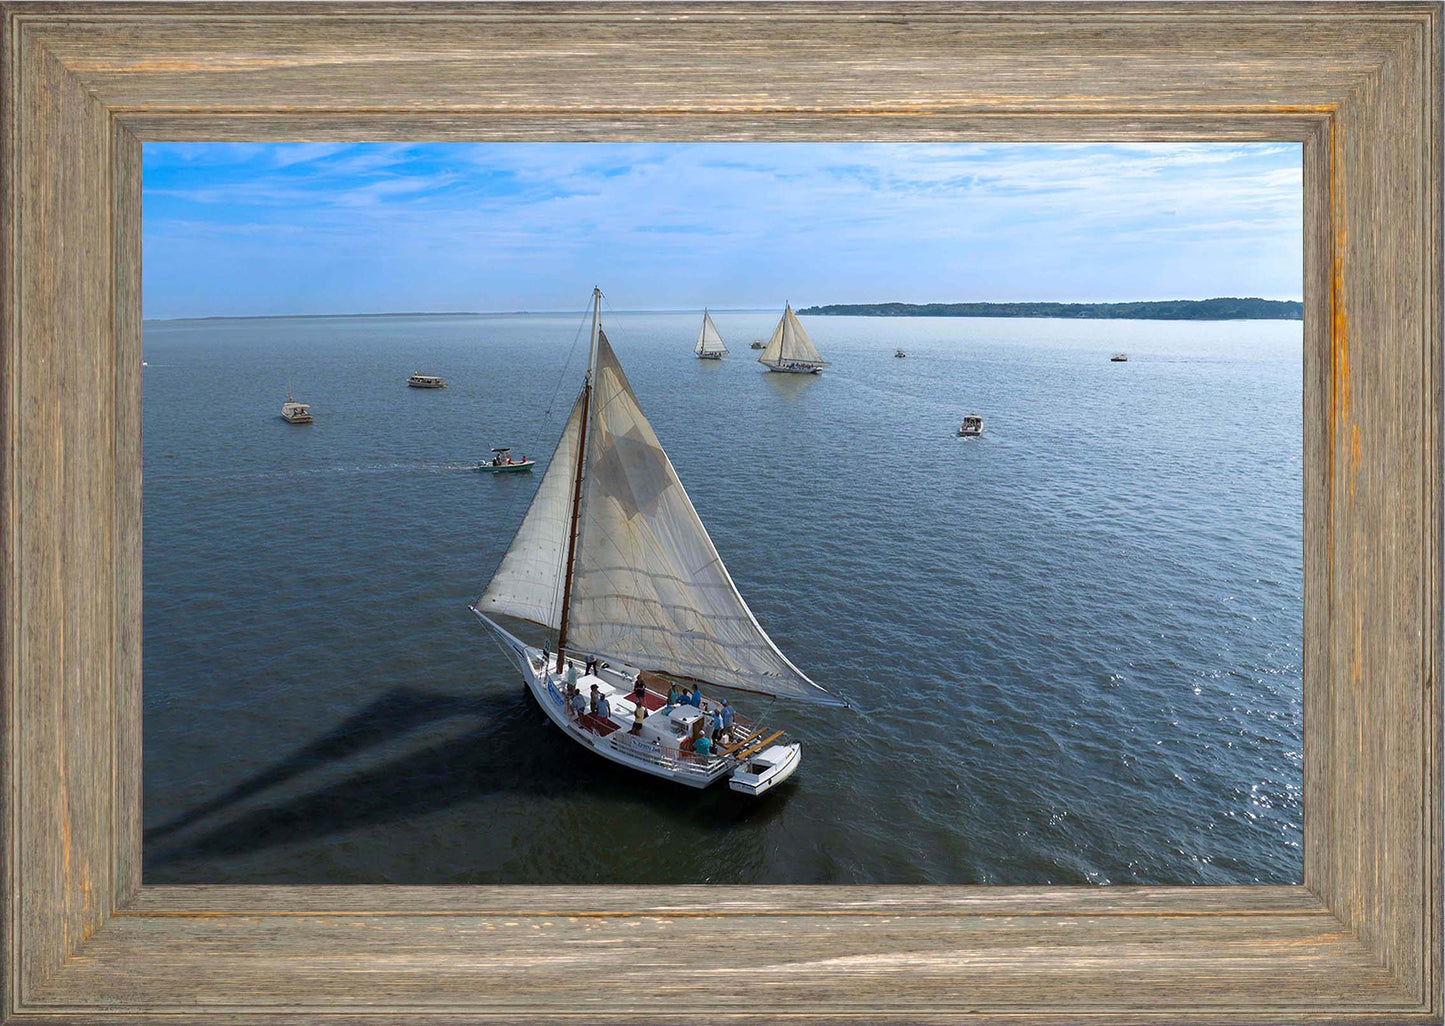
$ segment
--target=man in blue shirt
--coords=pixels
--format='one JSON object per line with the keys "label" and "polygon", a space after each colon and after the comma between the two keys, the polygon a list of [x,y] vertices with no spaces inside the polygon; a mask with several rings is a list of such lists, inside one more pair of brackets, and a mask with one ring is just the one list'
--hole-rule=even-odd
{"label": "man in blue shirt", "polygon": [[723,722],[723,729],[725,732],[730,731],[733,721],[734,713],[727,699],[724,699],[721,704],[721,714]]}
{"label": "man in blue shirt", "polygon": [[704,734],[698,737],[694,742],[693,749],[695,753],[703,756],[707,756],[711,754],[712,745],[708,736]]}
{"label": "man in blue shirt", "polygon": [[583,716],[587,708],[587,700],[580,691],[573,690],[571,700],[571,707],[575,716],[579,719]]}
{"label": "man in blue shirt", "polygon": [[611,714],[610,703],[605,695],[599,698],[597,706],[597,715],[605,720],[610,719]]}
{"label": "man in blue shirt", "polygon": [[702,698],[700,689],[700,685],[695,684],[693,689],[688,698],[688,703],[694,707],[701,708],[702,704]]}

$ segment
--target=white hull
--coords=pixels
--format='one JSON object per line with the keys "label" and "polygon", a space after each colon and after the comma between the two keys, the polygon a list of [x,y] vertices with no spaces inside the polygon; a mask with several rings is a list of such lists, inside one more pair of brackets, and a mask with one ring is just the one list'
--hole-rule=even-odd
{"label": "white hull", "polygon": [[787,364],[778,365],[770,363],[764,364],[770,372],[801,374],[819,374],[824,370],[822,366]]}
{"label": "white hull", "polygon": [[[579,689],[586,696],[595,682],[613,705],[613,717],[605,734],[592,726],[596,718],[580,721],[568,710],[564,697],[565,673],[557,674],[555,652],[545,662],[541,650],[527,645],[474,608],[478,617],[497,637],[507,655],[521,672],[529,692],[550,720],[573,741],[619,765],[700,790],[728,778],[732,790],[751,795],[761,795],[790,777],[801,761],[801,745],[797,742],[769,743],[757,749],[745,746],[739,749],[740,759],[732,755],[701,756],[680,750],[667,727],[668,718],[655,711],[647,719],[643,733],[633,734],[627,725],[632,722],[632,705],[628,698],[638,673],[631,667],[605,669],[597,676],[585,675],[583,661],[569,658],[565,664],[577,667]],[[685,715],[689,707],[679,707]],[[659,716],[664,727],[657,726]]]}

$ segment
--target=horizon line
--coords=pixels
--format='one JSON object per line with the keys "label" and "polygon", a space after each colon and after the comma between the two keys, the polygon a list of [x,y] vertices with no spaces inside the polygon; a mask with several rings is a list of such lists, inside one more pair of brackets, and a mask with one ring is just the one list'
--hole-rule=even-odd
{"label": "horizon line", "polygon": [[[142,317],[143,322],[162,322],[279,319],[324,319],[378,317],[421,317],[500,316],[554,314],[577,314],[584,307],[551,309],[475,311],[395,311],[351,313],[273,314],[236,314],[157,317]],[[1304,302],[1295,298],[1278,299],[1258,296],[1215,296],[1202,299],[1182,299],[1178,297],[1167,299],[1099,300],[965,300],[914,302],[888,301],[906,306],[991,304],[996,305],[1018,305],[1053,304],[1073,306],[1095,306],[1146,303],[1189,302],[1205,302],[1222,299],[1256,299],[1274,302]],[[678,307],[613,309],[610,313],[680,313],[697,312],[698,307]],[[724,307],[707,306],[703,309],[725,312],[757,312],[774,310],[772,306]],[[833,302],[808,304],[817,307],[886,305],[876,302]]]}

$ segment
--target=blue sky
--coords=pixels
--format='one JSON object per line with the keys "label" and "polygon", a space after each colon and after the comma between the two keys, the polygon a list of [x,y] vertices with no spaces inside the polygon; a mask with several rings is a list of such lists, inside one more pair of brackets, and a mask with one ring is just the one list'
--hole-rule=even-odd
{"label": "blue sky", "polygon": [[595,282],[616,309],[759,307],[836,302],[1014,300],[1102,301],[1239,295],[1298,299],[1302,291],[1301,147],[1291,144],[1006,145],[978,144],[146,144],[144,148],[144,301],[146,317],[409,311],[578,309]]}

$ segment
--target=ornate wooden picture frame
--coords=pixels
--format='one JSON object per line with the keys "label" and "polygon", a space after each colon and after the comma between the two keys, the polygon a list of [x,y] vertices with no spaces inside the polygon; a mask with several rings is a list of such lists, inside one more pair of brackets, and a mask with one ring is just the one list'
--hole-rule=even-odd
{"label": "ornate wooden picture frame", "polygon": [[[90,1023],[146,1017],[226,1022],[327,1013],[327,1021],[733,1021],[1439,1023],[1441,1018],[1441,6],[1437,3],[1142,3],[1110,4],[3,4],[3,372],[0,398],[3,583],[3,1013],[7,1020]],[[1302,886],[1025,888],[997,887],[480,888],[144,886],[141,879],[140,165],[142,140],[1287,140],[1303,144],[1305,241],[1304,862]]]}

